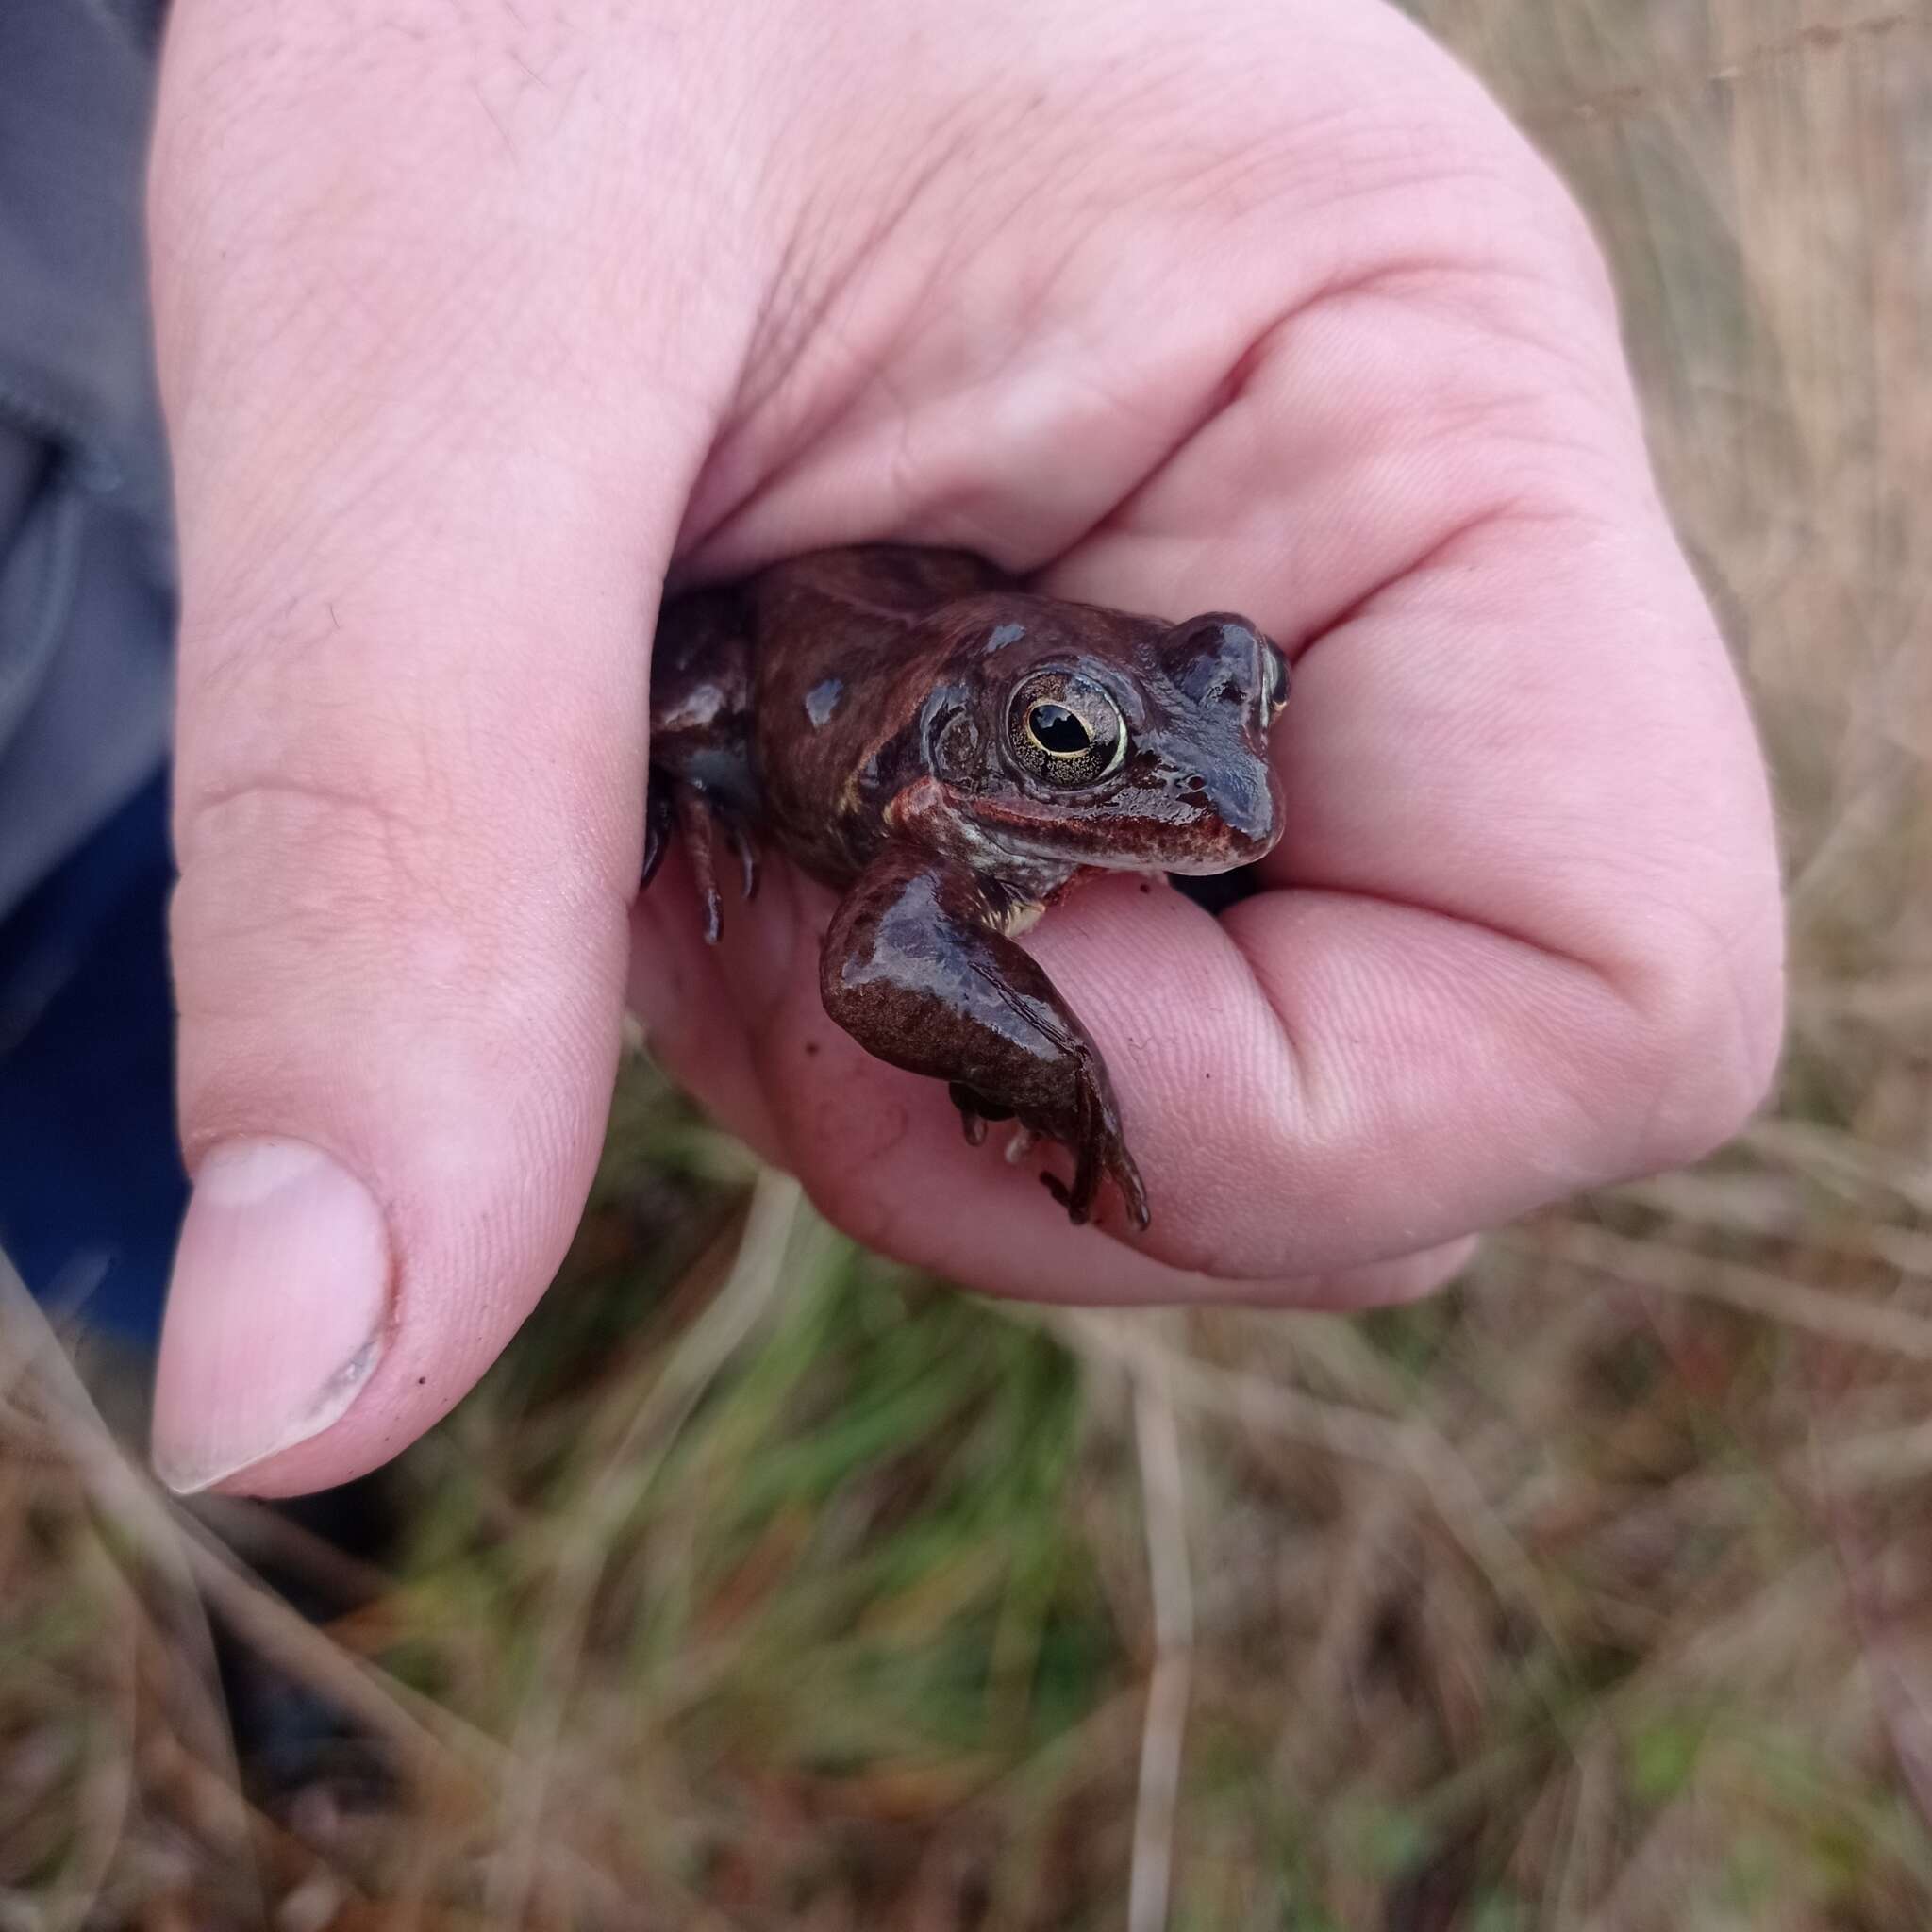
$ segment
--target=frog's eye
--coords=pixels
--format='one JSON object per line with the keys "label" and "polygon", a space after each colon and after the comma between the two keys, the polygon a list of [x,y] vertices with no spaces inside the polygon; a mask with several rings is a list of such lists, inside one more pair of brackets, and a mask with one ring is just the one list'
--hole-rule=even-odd
{"label": "frog's eye", "polygon": [[1290,687],[1290,673],[1285,656],[1272,643],[1264,641],[1263,649],[1266,681],[1264,722],[1271,725],[1286,707]]}
{"label": "frog's eye", "polygon": [[1116,770],[1125,755],[1127,733],[1118,707],[1105,690],[1091,681],[1061,672],[1042,672],[1025,679],[1015,692],[1008,708],[1008,747],[1024,771],[1053,786],[1074,787],[1094,783]]}

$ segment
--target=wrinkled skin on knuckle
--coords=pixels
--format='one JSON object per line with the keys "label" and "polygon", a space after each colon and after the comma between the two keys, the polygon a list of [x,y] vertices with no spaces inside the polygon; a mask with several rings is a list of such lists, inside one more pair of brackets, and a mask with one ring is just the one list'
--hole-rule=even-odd
{"label": "wrinkled skin on knuckle", "polygon": [[[461,848],[458,805],[443,751],[460,691],[421,692],[408,665],[377,662],[378,646],[341,629],[333,615],[335,600],[311,594],[291,597],[273,614],[243,603],[217,624],[184,625],[175,825],[177,855],[186,872],[208,860],[225,872],[240,855],[237,824],[247,819],[265,844],[287,833],[306,843],[314,833],[329,838],[357,827],[404,835],[391,841],[395,852],[441,853],[452,861]],[[373,841],[353,836],[343,853],[308,851],[308,871],[331,872],[334,858],[352,874],[366,869],[357,854]],[[285,557],[284,575],[300,580],[300,561]]]}
{"label": "wrinkled skin on knuckle", "polygon": [[1624,1033],[1614,1044],[1632,1099],[1628,1172],[1651,1172],[1696,1161],[1733,1137],[1764,1101],[1774,1081],[1783,1042],[1784,991],[1781,935],[1772,930],[1781,917],[1775,904],[1756,908],[1748,919],[1715,924],[1689,902],[1677,911],[1675,939],[1629,985]]}
{"label": "wrinkled skin on knuckle", "polygon": [[[1729,815],[1707,824],[1696,822],[1698,801],[1663,791],[1660,809],[1633,783],[1624,820],[1609,817],[1584,826],[1572,877],[1588,879],[1587,891],[1545,936],[1553,964],[1578,974],[1592,993],[1583,1024],[1551,1034],[1540,1058],[1569,1091],[1589,1135],[1592,1165],[1578,1186],[1615,1181],[1696,1161],[1731,1137],[1763,1099],[1777,1065],[1784,1024],[1783,907],[1774,845],[1751,808],[1751,787],[1740,776]],[[1624,823],[1649,807],[1656,824],[1641,838],[1625,835]]]}
{"label": "wrinkled skin on knuckle", "polygon": [[557,958],[558,998],[575,998],[577,976],[558,955],[568,935],[607,924],[613,952],[625,941],[625,902],[609,890],[602,850],[588,839],[558,848],[547,824],[552,799],[499,781],[529,750],[476,694],[400,665],[392,676],[372,675],[361,642],[324,619],[319,628],[271,625],[192,640],[189,659],[206,668],[184,691],[175,820],[180,876],[174,917],[185,1016],[199,1017],[209,988],[232,1020],[276,1013],[285,1000],[300,1014],[326,1002],[381,1011],[396,989],[433,986],[448,1009],[484,1015],[500,1010],[548,959]]}
{"label": "wrinkled skin on knuckle", "polygon": [[1588,862],[1601,888],[1606,918],[1584,940],[1579,962],[1594,972],[1610,997],[1592,1027],[1588,1051],[1560,1059],[1564,1042],[1553,1042],[1551,1065],[1569,1065],[1579,1103],[1596,1122],[1599,1171],[1585,1181],[1615,1180],[1694,1162],[1735,1135],[1764,1098],[1776,1069],[1784,1025],[1782,904],[1772,849],[1742,811],[1716,841],[1658,836],[1650,851],[1634,854],[1618,843],[1615,825],[1599,827],[1599,849]]}
{"label": "wrinkled skin on knuckle", "polygon": [[538,891],[504,891],[451,830],[395,804],[277,779],[238,778],[230,789],[207,795],[185,819],[184,861],[170,914],[181,1024],[179,1078],[184,1141],[191,1164],[208,1144],[240,1134],[285,1131],[292,1119],[358,1171],[389,1176],[397,1186],[458,1203],[557,1188],[559,1201],[592,1157],[618,1045],[616,991],[623,969],[624,912],[613,904],[606,944]]}
{"label": "wrinkled skin on knuckle", "polygon": [[[444,859],[455,856],[455,842],[430,836],[378,801],[272,777],[241,778],[188,807],[182,821],[180,874],[172,911],[182,1015],[188,1021],[300,1007],[315,990],[317,963],[327,962],[326,995],[377,1004],[378,988],[428,975],[451,981],[451,997],[477,997],[489,989],[492,962],[476,957],[476,926],[464,921]],[[208,1011],[211,987],[219,1012]]]}

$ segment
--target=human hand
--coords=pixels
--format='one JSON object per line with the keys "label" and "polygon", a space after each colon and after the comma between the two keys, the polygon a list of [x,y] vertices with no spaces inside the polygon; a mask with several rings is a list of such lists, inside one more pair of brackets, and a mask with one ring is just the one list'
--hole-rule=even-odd
{"label": "human hand", "polygon": [[[1439,1283],[1475,1231],[1573,1190],[1694,1157],[1731,1132],[1765,1087],[1780,1035],[1780,910],[1764,778],[1731,670],[1654,493],[1599,260],[1569,202],[1474,86],[1396,13],[1337,0],[1225,0],[1178,36],[1166,8],[927,5],[450,9],[394,0],[303,11],[177,0],[158,127],[153,230],[161,364],[175,453],[183,575],[176,927],[185,1145],[197,1179],[161,1349],[154,1448],[170,1481],[282,1494],[348,1478],[393,1454],[461,1397],[548,1283],[576,1223],[602,1139],[625,984],[669,1069],[861,1239],[995,1292],[1362,1304]],[[943,1091],[872,1061],[824,1020],[813,963],[824,895],[779,876],[709,952],[675,879],[630,910],[641,841],[647,641],[662,575],[720,576],[808,547],[878,538],[971,546],[1065,594],[1165,614],[1240,608],[1299,659],[1293,700],[1276,731],[1288,824],[1258,894],[1220,919],[1124,879],[1084,888],[1028,940],[1106,1053],[1156,1216],[1145,1240],[1074,1228],[1030,1177],[964,1145]]]}

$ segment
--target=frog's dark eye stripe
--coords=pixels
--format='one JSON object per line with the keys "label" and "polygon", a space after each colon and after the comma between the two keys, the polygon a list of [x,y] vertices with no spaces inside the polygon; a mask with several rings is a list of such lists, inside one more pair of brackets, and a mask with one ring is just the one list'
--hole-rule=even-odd
{"label": "frog's dark eye stripe", "polygon": [[1125,754],[1127,734],[1118,708],[1106,691],[1090,680],[1063,672],[1048,671],[1029,675],[1016,690],[1008,706],[1008,741],[1012,756],[1025,772],[1056,787],[1076,787],[1093,783],[1116,771]]}

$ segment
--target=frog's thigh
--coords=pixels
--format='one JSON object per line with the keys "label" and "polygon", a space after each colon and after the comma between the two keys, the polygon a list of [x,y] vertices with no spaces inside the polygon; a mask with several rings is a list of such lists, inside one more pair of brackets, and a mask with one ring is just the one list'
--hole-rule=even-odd
{"label": "frog's thigh", "polygon": [[1034,1117],[1050,1132],[1074,1125],[1081,1067],[1097,1057],[1085,1031],[1036,960],[986,924],[986,903],[969,874],[913,848],[884,853],[851,887],[834,917],[822,956],[822,993],[829,1015],[874,1056],[909,1071],[947,1080],[983,1101],[988,1118]]}

